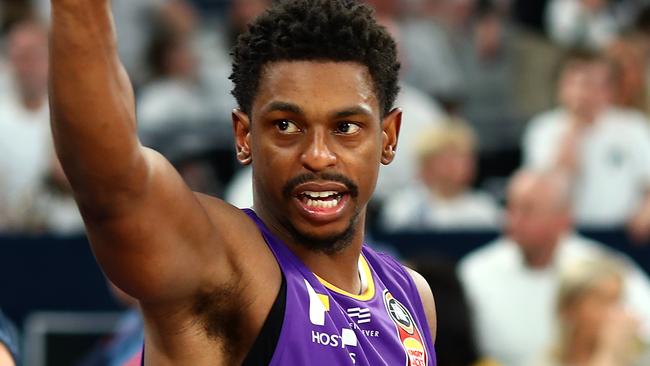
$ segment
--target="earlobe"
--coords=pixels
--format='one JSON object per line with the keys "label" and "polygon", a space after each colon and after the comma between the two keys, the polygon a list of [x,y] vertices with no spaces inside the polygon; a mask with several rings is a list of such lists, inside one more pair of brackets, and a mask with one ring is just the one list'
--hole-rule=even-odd
{"label": "earlobe", "polygon": [[381,161],[383,165],[388,165],[394,160],[397,148],[398,139],[401,126],[402,112],[399,108],[395,108],[383,119],[383,145]]}
{"label": "earlobe", "polygon": [[250,142],[250,120],[247,114],[238,109],[234,109],[232,113],[232,120],[237,152],[237,160],[243,165],[248,165],[252,163],[252,158]]}
{"label": "earlobe", "polygon": [[396,151],[396,148],[391,145],[388,145],[384,150],[382,154],[382,158],[381,160],[382,164],[387,165],[391,163],[394,159]]}

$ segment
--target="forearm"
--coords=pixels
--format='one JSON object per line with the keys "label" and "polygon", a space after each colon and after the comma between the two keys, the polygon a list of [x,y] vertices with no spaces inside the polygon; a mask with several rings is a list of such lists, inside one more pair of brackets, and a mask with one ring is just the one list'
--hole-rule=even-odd
{"label": "forearm", "polygon": [[134,99],[131,85],[118,57],[115,34],[108,0],[52,0],[51,80],[50,93],[52,112],[52,127],[57,152],[79,199],[99,204],[102,199],[121,194],[135,194],[144,187],[134,182],[138,180],[144,182],[147,170],[136,132]]}

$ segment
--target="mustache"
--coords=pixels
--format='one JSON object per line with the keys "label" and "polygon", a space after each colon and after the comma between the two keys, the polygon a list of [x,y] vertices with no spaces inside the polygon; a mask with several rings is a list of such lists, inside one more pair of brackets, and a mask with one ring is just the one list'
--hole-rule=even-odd
{"label": "mustache", "polygon": [[305,173],[291,179],[283,186],[283,193],[286,198],[291,198],[293,192],[297,186],[308,182],[331,181],[340,183],[346,186],[348,192],[352,198],[357,198],[359,189],[357,185],[349,178],[341,174],[333,173]]}

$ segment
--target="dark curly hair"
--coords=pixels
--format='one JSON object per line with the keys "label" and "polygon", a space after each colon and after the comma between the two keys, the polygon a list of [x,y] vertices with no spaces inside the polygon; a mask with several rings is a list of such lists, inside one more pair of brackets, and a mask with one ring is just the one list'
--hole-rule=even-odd
{"label": "dark curly hair", "polygon": [[384,116],[391,110],[399,89],[398,84],[398,76],[400,65],[397,59],[397,51],[395,42],[383,26],[378,25],[374,18],[372,9],[356,0],[283,0],[277,2],[250,25],[249,30],[240,36],[233,50],[233,68],[230,78],[234,84],[233,94],[239,106],[245,113],[250,114],[264,66],[270,62],[296,60],[315,60],[349,62],[357,62],[367,67],[374,83],[374,89]]}

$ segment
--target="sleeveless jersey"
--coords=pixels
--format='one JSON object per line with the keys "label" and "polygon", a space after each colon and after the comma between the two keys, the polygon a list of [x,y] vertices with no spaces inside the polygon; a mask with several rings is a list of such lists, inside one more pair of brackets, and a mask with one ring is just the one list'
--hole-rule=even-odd
{"label": "sleeveless jersey", "polygon": [[411,277],[400,264],[389,256],[379,253],[364,245],[359,263],[362,279],[366,279],[366,289],[362,295],[350,294],[328,283],[314,274],[292,253],[284,243],[273,235],[252,210],[243,210],[254,220],[277,261],[286,280],[286,300],[283,324],[270,365],[275,366],[303,365],[318,366],[366,365],[371,366],[436,366],[436,358],[432,338],[420,296]]}

